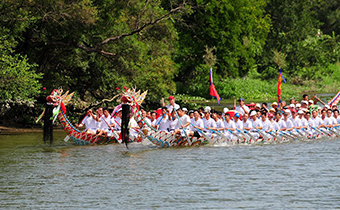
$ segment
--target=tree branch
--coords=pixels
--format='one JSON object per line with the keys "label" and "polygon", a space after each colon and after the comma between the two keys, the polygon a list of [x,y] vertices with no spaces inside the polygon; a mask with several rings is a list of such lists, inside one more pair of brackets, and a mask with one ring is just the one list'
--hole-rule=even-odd
{"label": "tree branch", "polygon": [[[185,3],[183,3],[177,7],[172,9],[165,14],[161,16],[156,19],[151,18],[149,22],[145,23],[141,26],[139,26],[139,20],[137,20],[136,28],[132,31],[127,33],[124,33],[114,37],[110,37],[98,43],[92,47],[86,46],[82,44],[78,44],[77,47],[89,53],[97,52],[102,54],[105,55],[114,56],[117,54],[113,53],[107,52],[101,49],[101,47],[109,43],[109,42],[113,42],[122,39],[126,37],[131,36],[140,32],[146,28],[154,25],[164,20],[167,20],[170,16],[171,15],[178,12],[184,8]],[[138,17],[139,18],[145,13],[144,9],[145,10],[149,1],[146,1],[146,4],[142,12]]]}

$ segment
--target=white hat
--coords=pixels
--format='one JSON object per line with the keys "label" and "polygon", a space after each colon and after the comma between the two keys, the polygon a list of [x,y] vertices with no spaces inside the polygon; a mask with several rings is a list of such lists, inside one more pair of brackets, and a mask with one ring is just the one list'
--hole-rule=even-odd
{"label": "white hat", "polygon": [[301,104],[304,103],[308,105],[308,101],[303,100],[302,99]]}
{"label": "white hat", "polygon": [[300,114],[304,114],[305,113],[301,110],[300,110],[296,113]]}
{"label": "white hat", "polygon": [[252,116],[256,115],[256,111],[252,111],[250,114],[250,116]]}
{"label": "white hat", "polygon": [[301,104],[297,103],[299,104],[296,104],[296,108],[301,107]]}
{"label": "white hat", "polygon": [[286,109],[285,112],[286,113],[290,114],[290,110],[288,109]]}
{"label": "white hat", "polygon": [[211,109],[210,106],[206,106],[208,107],[205,107],[204,112],[210,113]]}
{"label": "white hat", "polygon": [[318,110],[322,109],[319,105],[318,107]]}
{"label": "white hat", "polygon": [[314,103],[313,100],[308,100],[310,101],[308,102],[313,104]]}
{"label": "white hat", "polygon": [[324,107],[327,107],[325,108],[330,109],[330,106],[326,104]]}
{"label": "white hat", "polygon": [[226,106],[223,110],[223,113],[225,113],[229,111],[229,110]]}
{"label": "white hat", "polygon": [[289,107],[294,108],[295,108],[295,105],[294,104],[290,104]]}
{"label": "white hat", "polygon": [[187,108],[183,107],[182,110],[184,111],[188,111]]}
{"label": "white hat", "polygon": [[257,107],[261,108],[261,105],[258,103],[254,106]]}

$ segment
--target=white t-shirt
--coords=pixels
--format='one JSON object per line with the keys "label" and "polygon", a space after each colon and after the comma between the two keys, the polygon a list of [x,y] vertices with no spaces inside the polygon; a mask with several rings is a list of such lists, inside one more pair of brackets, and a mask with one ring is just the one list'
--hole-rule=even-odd
{"label": "white t-shirt", "polygon": [[263,126],[261,120],[260,120],[256,118],[255,122],[252,118],[250,121],[251,121],[253,126],[253,130],[256,130],[255,127],[262,127]]}
{"label": "white t-shirt", "polygon": [[172,130],[179,129],[179,123],[177,118],[175,118],[169,121],[169,129]]}
{"label": "white t-shirt", "polygon": [[239,119],[236,123],[235,121],[235,125],[237,129],[242,130],[243,128],[243,122],[240,120]]}
{"label": "white t-shirt", "polygon": [[272,128],[272,124],[267,118],[265,121],[261,121],[262,125],[262,129],[265,131],[266,131]]}
{"label": "white t-shirt", "polygon": [[215,120],[216,126],[217,129],[224,128],[224,124],[223,120],[219,119],[216,121]]}
{"label": "white t-shirt", "polygon": [[[170,112],[171,113],[172,112],[174,107],[170,104],[166,106],[167,108]],[[175,103],[175,105],[174,105],[176,110],[180,108],[180,106],[179,105]]]}
{"label": "white t-shirt", "polygon": [[[95,130],[97,126],[96,120],[92,118],[92,116],[89,117],[88,114],[82,121],[81,123],[84,124],[86,129],[90,129]],[[95,114],[94,117],[96,117]]]}
{"label": "white t-shirt", "polygon": [[[194,126],[196,126],[202,128],[204,128],[204,124],[202,119],[198,118],[197,122],[194,117],[193,119],[192,117],[191,122]],[[193,132],[194,131],[196,130],[191,124],[190,128]]]}
{"label": "white t-shirt", "polygon": [[[236,111],[237,111],[243,115],[244,115],[245,112],[244,111],[241,107],[242,106],[237,106],[235,110]],[[243,107],[249,114],[250,110],[246,105],[243,105]]]}
{"label": "white t-shirt", "polygon": [[252,123],[248,118],[246,122],[243,121],[243,127],[246,128],[252,128]]}
{"label": "white t-shirt", "polygon": [[103,130],[107,130],[105,131],[109,130],[109,128],[108,124],[110,125],[112,124],[112,120],[110,115],[107,116],[109,117],[105,117],[103,114],[100,119],[101,122],[100,125],[99,129]]}
{"label": "white t-shirt", "polygon": [[288,118],[286,122],[284,119],[285,125],[286,123],[286,128],[289,129],[294,127],[294,126],[293,122],[289,119]]}
{"label": "white t-shirt", "polygon": [[235,122],[231,120],[230,119],[229,123],[226,121],[224,121],[224,128],[225,126],[226,130],[223,132],[228,135],[229,135],[229,131],[226,129],[228,129],[236,128]]}
{"label": "white t-shirt", "polygon": [[[178,123],[182,123],[182,125],[184,125],[190,122],[191,122],[191,120],[189,116],[185,114],[183,116],[179,118],[181,122]],[[179,124],[179,125],[181,128],[181,124]]]}
{"label": "white t-shirt", "polygon": [[281,119],[277,122],[279,126],[279,129],[282,129],[286,128],[286,124],[284,120],[282,119]]}
{"label": "white t-shirt", "polygon": [[[215,120],[214,120],[211,118],[210,117],[208,121],[206,118],[203,118],[203,123],[205,127],[210,128],[215,128],[217,127],[216,124]],[[205,128],[203,130],[207,132],[211,131]]]}
{"label": "white t-shirt", "polygon": [[275,121],[274,121],[272,122],[271,122],[273,130],[277,131],[277,130],[281,129],[280,128],[279,124]]}
{"label": "white t-shirt", "polygon": [[169,126],[169,122],[170,122],[168,119],[168,117],[164,116],[162,120],[162,117],[159,117],[157,120],[156,126],[158,123],[159,127],[158,130],[161,131],[168,131]]}
{"label": "white t-shirt", "polygon": [[327,116],[324,120],[324,125],[332,125],[337,124],[337,123],[335,118],[331,116],[331,117],[328,118]]}
{"label": "white t-shirt", "polygon": [[319,117],[315,117],[317,118],[313,118],[314,124],[316,127],[317,127],[323,124],[323,120]]}
{"label": "white t-shirt", "polygon": [[297,117],[294,119],[293,117],[291,120],[295,128],[296,127],[300,127],[302,125],[301,120]]}

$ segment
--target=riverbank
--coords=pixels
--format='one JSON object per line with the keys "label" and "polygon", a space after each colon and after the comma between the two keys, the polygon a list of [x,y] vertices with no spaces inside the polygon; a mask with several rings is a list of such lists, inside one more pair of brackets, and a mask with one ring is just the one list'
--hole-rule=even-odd
{"label": "riverbank", "polygon": [[[31,128],[24,128],[12,127],[0,126],[0,135],[3,134],[8,134],[25,133],[42,133],[43,131],[42,126],[41,128],[37,127]],[[59,126],[58,127],[54,127],[54,130],[62,130]]]}

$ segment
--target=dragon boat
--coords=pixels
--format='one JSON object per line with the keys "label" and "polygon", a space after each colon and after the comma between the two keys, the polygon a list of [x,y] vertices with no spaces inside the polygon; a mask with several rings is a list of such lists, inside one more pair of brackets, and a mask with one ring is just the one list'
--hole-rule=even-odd
{"label": "dragon boat", "polygon": [[[109,136],[107,137],[103,136],[99,136],[95,134],[90,134],[79,130],[71,123],[67,117],[66,112],[66,106],[69,102],[73,96],[74,92],[69,94],[69,91],[62,95],[63,90],[60,87],[58,90],[56,89],[46,98],[48,102],[54,106],[52,119],[54,123],[54,120],[58,119],[63,129],[67,135],[64,141],[68,141],[70,139],[77,145],[85,145],[108,144],[115,144],[122,143],[122,140],[120,140],[118,135]],[[140,91],[136,91],[133,89],[127,89],[125,93],[122,94],[134,100],[134,102],[138,107],[142,103],[148,91],[146,91],[141,94]],[[141,142],[143,137],[139,136],[134,138],[130,138],[129,143],[134,142]],[[36,121],[39,121],[45,113],[45,109],[44,111],[39,117]],[[132,110],[132,113],[137,111],[136,110]]]}

